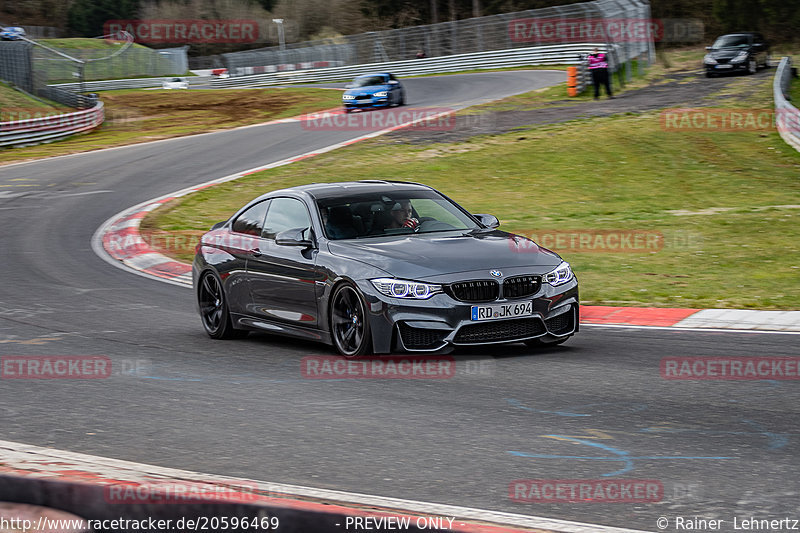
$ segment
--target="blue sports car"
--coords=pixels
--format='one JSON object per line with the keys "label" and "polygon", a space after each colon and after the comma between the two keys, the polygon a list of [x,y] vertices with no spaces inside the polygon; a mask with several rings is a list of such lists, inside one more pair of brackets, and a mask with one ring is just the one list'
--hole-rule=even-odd
{"label": "blue sports car", "polygon": [[4,27],[0,32],[0,40],[8,41],[15,40],[20,40],[26,36],[26,31],[21,27],[10,26],[12,27]]}
{"label": "blue sports car", "polygon": [[398,79],[392,73],[376,73],[357,77],[352,84],[348,85],[343,97],[344,112],[349,112],[355,109],[360,109],[380,107],[386,107],[405,104],[405,89]]}

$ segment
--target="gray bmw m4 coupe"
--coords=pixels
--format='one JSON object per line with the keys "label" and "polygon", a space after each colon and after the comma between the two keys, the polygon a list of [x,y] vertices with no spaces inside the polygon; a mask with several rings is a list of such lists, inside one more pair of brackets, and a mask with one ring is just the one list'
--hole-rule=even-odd
{"label": "gray bmw m4 coupe", "polygon": [[333,345],[340,354],[350,357],[373,353],[449,351],[453,346],[524,342],[529,345],[560,344],[578,331],[579,315],[578,282],[570,267],[560,256],[524,237],[501,231],[496,216],[470,213],[444,195],[427,186],[414,183],[372,180],[368,181],[312,184],[270,192],[251,201],[226,221],[218,223],[200,239],[193,265],[193,280],[203,327],[213,339],[235,338],[254,330],[310,339]]}

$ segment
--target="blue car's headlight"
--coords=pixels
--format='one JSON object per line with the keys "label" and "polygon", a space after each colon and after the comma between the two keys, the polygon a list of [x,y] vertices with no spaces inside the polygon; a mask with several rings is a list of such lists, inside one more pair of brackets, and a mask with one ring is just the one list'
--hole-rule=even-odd
{"label": "blue car's headlight", "polygon": [[389,278],[379,278],[370,280],[373,285],[380,293],[390,297],[399,298],[422,299],[427,299],[436,294],[442,292],[442,285],[433,284]]}
{"label": "blue car's headlight", "polygon": [[374,96],[380,98],[387,97],[388,93],[387,91],[380,91],[375,93],[374,92]]}
{"label": "blue car's headlight", "polygon": [[562,262],[558,267],[544,275],[542,278],[543,282],[548,283],[553,286],[559,286],[572,280],[575,277],[568,262]]}
{"label": "blue car's headlight", "polygon": [[354,100],[355,98],[355,96],[350,94],[345,94],[342,96],[343,100]]}

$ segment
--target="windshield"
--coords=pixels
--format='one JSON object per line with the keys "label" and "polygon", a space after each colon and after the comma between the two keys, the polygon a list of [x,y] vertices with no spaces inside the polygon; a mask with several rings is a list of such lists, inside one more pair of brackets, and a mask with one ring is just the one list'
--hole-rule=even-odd
{"label": "windshield", "polygon": [[741,48],[749,46],[749,36],[745,35],[726,35],[718,38],[713,45],[712,48]]}
{"label": "windshield", "polygon": [[379,192],[316,200],[327,237],[332,240],[375,237],[399,234],[430,233],[444,231],[477,229],[479,226],[458,206],[433,191],[409,191],[385,193]]}
{"label": "windshield", "polygon": [[386,84],[386,80],[384,76],[379,76],[361,76],[356,78],[353,83],[353,87],[362,87],[378,85],[382,85]]}

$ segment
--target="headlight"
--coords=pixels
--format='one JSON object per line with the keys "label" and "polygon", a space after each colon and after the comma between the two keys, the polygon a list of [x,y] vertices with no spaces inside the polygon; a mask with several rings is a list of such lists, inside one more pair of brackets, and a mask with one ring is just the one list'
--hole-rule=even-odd
{"label": "headlight", "polygon": [[544,275],[542,278],[543,282],[549,283],[550,285],[555,286],[561,285],[570,281],[575,277],[568,262],[562,262],[558,267]]}
{"label": "headlight", "polygon": [[373,285],[378,291],[387,296],[397,298],[423,299],[427,299],[436,294],[442,292],[442,286],[438,285],[412,281],[401,280],[389,278],[379,278],[370,280]]}
{"label": "headlight", "polygon": [[348,94],[345,94],[342,96],[343,100],[354,100],[356,96]]}
{"label": "headlight", "polygon": [[741,51],[737,56],[730,61],[733,63],[739,63],[743,62],[747,59],[748,55],[746,51]]}
{"label": "headlight", "polygon": [[704,58],[703,60],[705,64],[709,64],[714,65],[712,64],[717,64],[717,61],[709,54],[707,54]]}
{"label": "headlight", "polygon": [[386,97],[387,97],[388,94],[387,91],[380,91],[373,94],[375,95],[373,96],[381,98]]}

